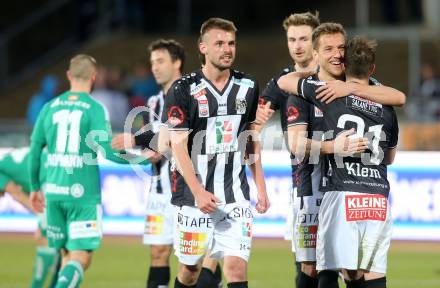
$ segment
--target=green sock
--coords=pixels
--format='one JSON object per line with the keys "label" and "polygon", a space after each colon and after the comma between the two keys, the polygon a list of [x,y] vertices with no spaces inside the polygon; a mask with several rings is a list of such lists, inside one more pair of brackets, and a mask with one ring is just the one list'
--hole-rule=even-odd
{"label": "green sock", "polygon": [[82,281],[84,272],[82,267],[79,262],[71,260],[64,267],[59,275],[57,283],[56,288],[77,288],[81,282]]}
{"label": "green sock", "polygon": [[46,277],[56,263],[57,257],[58,255],[56,249],[51,248],[47,247],[40,247],[42,246],[36,248],[36,255],[35,255],[33,271],[31,287],[34,288],[43,288]]}
{"label": "green sock", "polygon": [[49,288],[55,288],[60,271],[62,259],[60,251],[57,251],[57,257],[56,261],[53,266],[51,278],[49,284],[50,285],[46,287]]}

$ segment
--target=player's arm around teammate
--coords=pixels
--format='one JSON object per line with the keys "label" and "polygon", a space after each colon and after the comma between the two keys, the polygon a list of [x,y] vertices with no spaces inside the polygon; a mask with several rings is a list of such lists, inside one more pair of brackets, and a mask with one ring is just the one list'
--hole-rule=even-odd
{"label": "player's arm around teammate", "polygon": [[374,102],[380,103],[384,105],[397,106],[403,106],[406,102],[406,95],[402,92],[394,88],[382,85],[362,85],[357,83],[340,81],[339,79],[335,81],[330,81],[316,90],[317,94],[316,98],[327,104],[330,103],[336,99],[348,95],[355,95]]}

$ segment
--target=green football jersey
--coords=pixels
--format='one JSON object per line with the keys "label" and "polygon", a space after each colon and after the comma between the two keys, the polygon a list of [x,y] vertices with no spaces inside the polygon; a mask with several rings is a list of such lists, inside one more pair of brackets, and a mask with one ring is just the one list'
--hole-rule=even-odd
{"label": "green football jersey", "polygon": [[31,191],[39,191],[41,184],[38,177],[40,166],[37,156],[45,146],[47,147],[46,174],[46,180],[42,188],[47,201],[71,201],[92,204],[101,202],[100,178],[97,157],[98,150],[106,159],[116,162],[128,164],[132,162],[144,164],[149,162],[140,157],[134,157],[130,161],[127,156],[134,156],[111,149],[111,130],[108,113],[102,104],[95,100],[87,93],[69,91],[57,97],[46,104],[39,115],[31,137],[31,157],[30,161]]}
{"label": "green football jersey", "polygon": [[[28,167],[29,165],[29,147],[13,149],[5,153],[0,155],[0,191],[3,191],[6,185],[10,180],[21,186],[23,191],[28,194],[30,193],[30,176]],[[45,178],[45,169],[40,169],[39,178],[40,182],[44,182]],[[45,162],[47,154],[44,149],[41,158],[41,162],[43,166]]]}

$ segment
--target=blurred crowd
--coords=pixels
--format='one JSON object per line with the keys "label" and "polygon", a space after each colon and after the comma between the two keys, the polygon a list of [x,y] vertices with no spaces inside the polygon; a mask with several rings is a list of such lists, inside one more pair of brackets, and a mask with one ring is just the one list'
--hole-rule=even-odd
{"label": "blurred crowd", "polygon": [[[149,69],[143,62],[138,62],[133,67],[131,71],[124,73],[118,66],[99,67],[97,79],[92,94],[92,96],[102,103],[108,110],[112,127],[116,131],[123,131],[125,119],[129,112],[132,108],[144,105],[149,97],[158,93],[160,89]],[[411,95],[408,95],[408,102],[405,108],[405,117],[412,122],[436,122],[440,121],[440,75],[436,65],[431,62],[424,62],[421,68],[421,82],[418,90]],[[26,118],[30,126],[33,126],[40,110],[47,101],[61,93],[59,85],[59,79],[53,75],[47,75],[41,82],[40,90],[35,93],[29,101]]]}
{"label": "blurred crowd", "polygon": [[420,77],[421,81],[419,88],[413,95],[409,95],[406,107],[406,115],[409,120],[416,122],[438,122],[440,119],[440,76],[437,67],[431,62],[424,62],[421,67]]}
{"label": "blurred crowd", "polygon": [[[119,67],[115,66],[107,67],[101,65],[98,69],[98,73],[94,88],[91,95],[97,100],[101,102],[108,110],[112,129],[116,131],[123,131],[125,119],[131,109],[135,107],[144,105],[149,97],[158,93],[160,89],[147,66],[140,62],[135,64],[130,73],[124,73]],[[45,103],[62,92],[59,86],[59,79],[53,75],[47,75],[41,82],[40,90],[35,93],[31,98],[28,105],[27,114],[27,121],[30,126],[34,125],[39,112]]]}

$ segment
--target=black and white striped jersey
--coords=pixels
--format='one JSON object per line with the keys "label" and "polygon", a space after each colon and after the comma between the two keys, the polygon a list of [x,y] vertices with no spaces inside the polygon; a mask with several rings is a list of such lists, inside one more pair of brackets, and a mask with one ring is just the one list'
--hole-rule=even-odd
{"label": "black and white striped jersey", "polygon": [[[323,134],[323,123],[324,115],[320,109],[304,99],[300,97],[288,97],[285,105],[287,110],[284,116],[287,126],[288,127],[299,125],[307,125],[307,138],[317,141],[321,141]],[[297,196],[311,196],[313,193],[313,188],[318,189],[321,178],[321,168],[319,164],[320,159],[319,154],[313,157],[305,156],[302,160],[298,162],[298,157],[295,158],[298,163],[294,175],[294,183],[297,188]],[[317,80],[317,77],[313,79]]]}
{"label": "black and white striped jersey", "polygon": [[[142,115],[144,124],[147,130],[143,133],[135,136],[135,141],[137,145],[153,150],[157,150],[154,138],[159,132],[164,105],[164,92],[160,90],[159,94],[149,97],[146,104],[147,110]],[[150,193],[163,193],[167,194],[171,193],[170,172],[170,167],[169,160],[163,157],[157,162],[152,164],[152,171],[150,189]]]}
{"label": "black and white striped jersey", "polygon": [[[218,90],[203,74],[200,69],[175,82],[165,98],[165,109],[161,122],[167,122],[169,129],[173,131],[190,131],[188,139],[188,149],[196,175],[206,190],[212,193],[224,203],[232,203],[244,200],[249,200],[249,189],[245,169],[245,151],[249,136],[249,124],[255,120],[259,94],[258,85],[255,79],[243,73],[230,69],[230,77],[222,92]],[[181,175],[175,169],[172,173],[172,204],[180,206],[196,206],[194,198],[189,188]]]}
{"label": "black and white striped jersey", "polygon": [[[280,121],[282,130],[284,134],[284,139],[288,148],[287,135],[287,112],[288,114],[287,103],[288,95],[278,87],[277,82],[280,77],[287,74],[291,72],[295,72],[295,68],[293,66],[289,66],[281,71],[279,74],[271,78],[266,85],[263,91],[261,96],[260,103],[264,105],[270,101],[272,110],[279,110],[280,114]],[[295,156],[290,152],[291,164],[292,188],[296,186],[298,180],[296,171],[297,167],[295,160]]]}
{"label": "black and white striped jersey", "polygon": [[339,159],[335,156],[328,156],[327,171],[323,174],[322,191],[348,191],[364,193],[381,194],[388,197],[389,189],[389,183],[387,179],[387,166],[382,162],[384,155],[388,149],[394,148],[397,144],[399,130],[396,115],[393,107],[387,106],[352,95],[337,99],[330,104],[326,104],[316,99],[316,89],[325,83],[312,78],[302,79],[298,82],[298,94],[321,109],[325,115],[324,124],[325,130],[332,133],[330,139],[334,139],[340,132],[354,128],[356,132],[355,137],[365,137],[369,139],[369,149],[361,155]]}

